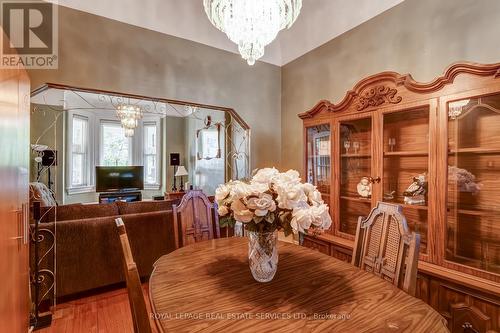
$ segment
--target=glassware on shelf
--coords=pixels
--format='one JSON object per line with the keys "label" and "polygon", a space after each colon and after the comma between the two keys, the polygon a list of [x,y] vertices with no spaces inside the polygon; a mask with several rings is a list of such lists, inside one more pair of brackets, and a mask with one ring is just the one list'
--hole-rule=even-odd
{"label": "glassware on shelf", "polygon": [[451,236],[446,238],[446,259],[452,262],[493,273],[500,274],[500,233],[495,231],[500,224],[500,207],[498,203],[500,171],[496,164],[500,159],[500,138],[497,131],[500,126],[500,94],[496,94],[452,102],[448,104],[449,117],[448,122],[448,146],[452,147],[448,156],[447,225],[447,231]]}
{"label": "glassware on shelf", "polygon": [[402,110],[397,112],[385,113],[382,120],[382,132],[380,136],[383,140],[384,157],[382,161],[383,176],[381,196],[382,201],[395,203],[403,206],[403,210],[409,227],[411,231],[418,231],[420,235],[420,253],[427,253],[427,229],[429,213],[426,207],[429,197],[432,198],[434,188],[427,186],[427,178],[426,174],[429,170],[429,144],[425,137],[430,131],[430,111],[428,106],[424,106],[410,111]]}
{"label": "glassware on shelf", "polygon": [[316,185],[321,192],[327,194],[330,190],[330,183],[331,161],[330,157],[331,153],[331,139],[330,126],[327,124],[321,124],[307,128],[307,151],[308,155],[307,162],[307,171],[308,181],[313,184]]}
{"label": "glassware on shelf", "polygon": [[351,146],[351,142],[349,140],[345,140],[344,143],[344,147],[346,150],[346,154],[349,154],[349,150]]}
{"label": "glassware on shelf", "polygon": [[360,143],[358,141],[354,141],[353,144],[354,153],[357,154],[358,154],[359,149],[360,147]]}
{"label": "glassware on shelf", "polygon": [[396,139],[394,138],[389,138],[388,144],[390,148],[390,151],[393,152],[394,152],[394,148],[396,144]]}
{"label": "glassware on shelf", "polygon": [[[338,144],[339,153],[343,155],[339,162],[339,201],[338,208],[339,232],[344,234],[355,235],[359,216],[367,216],[371,208],[371,199],[360,197],[357,187],[363,177],[372,175],[371,169],[372,165],[372,156],[367,152],[371,152],[372,142],[372,116],[364,118],[340,120],[338,128],[341,140]],[[361,157],[359,153],[366,154]]]}

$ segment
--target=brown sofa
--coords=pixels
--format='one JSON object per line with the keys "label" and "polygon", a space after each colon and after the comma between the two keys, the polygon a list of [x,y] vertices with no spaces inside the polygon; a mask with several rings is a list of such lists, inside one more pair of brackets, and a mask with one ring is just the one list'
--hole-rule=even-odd
{"label": "brown sofa", "polygon": [[179,201],[150,201],[126,203],[96,204],[87,205],[79,204],[54,207],[42,207],[42,222],[39,229],[46,229],[50,232],[41,232],[45,239],[40,243],[39,253],[41,257],[54,243],[50,231],[56,235],[55,250],[55,257],[51,250],[41,263],[42,268],[47,268],[55,272],[56,288],[56,297],[60,298],[120,283],[124,281],[122,261],[122,253],[114,219],[121,216],[126,226],[133,255],[138,267],[140,276],[144,278],[148,277],[152,270],[153,263],[161,256],[174,250],[174,246],[172,205]]}

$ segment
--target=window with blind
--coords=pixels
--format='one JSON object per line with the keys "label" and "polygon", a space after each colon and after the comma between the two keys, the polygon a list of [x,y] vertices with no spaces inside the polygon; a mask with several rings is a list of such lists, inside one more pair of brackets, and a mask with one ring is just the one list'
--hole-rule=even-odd
{"label": "window with blind", "polygon": [[144,180],[145,184],[155,185],[159,183],[159,174],[158,161],[159,147],[157,135],[157,122],[149,122],[144,124],[143,128],[144,136],[143,142],[144,146],[144,157],[143,155],[144,163]]}
{"label": "window with blind", "polygon": [[89,162],[89,148],[88,144],[89,132],[89,120],[85,117],[74,115],[72,120],[71,161],[71,187],[83,187],[89,185],[89,178],[88,174]]}

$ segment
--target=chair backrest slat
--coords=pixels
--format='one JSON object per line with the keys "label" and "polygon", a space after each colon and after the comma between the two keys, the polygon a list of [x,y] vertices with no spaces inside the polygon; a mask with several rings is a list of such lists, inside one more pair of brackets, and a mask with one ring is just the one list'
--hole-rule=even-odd
{"label": "chair backrest slat", "polygon": [[183,196],[181,203],[173,206],[174,224],[175,242],[176,248],[205,240],[216,238],[220,238],[220,230],[218,220],[218,214],[214,212],[214,206],[205,194],[200,190],[192,190]]}
{"label": "chair backrest slat", "polygon": [[360,217],[358,220],[352,263],[364,270],[369,271],[378,276],[389,281],[398,287],[410,294],[415,295],[420,235],[409,231],[406,219],[402,213],[402,207],[398,205],[379,202],[366,218]]}
{"label": "chair backrest slat", "polygon": [[115,219],[118,230],[123,253],[124,265],[124,269],[130,306],[134,325],[134,332],[139,333],[148,333],[152,332],[149,320],[148,312],[144,298],[140,279],[137,267],[134,261],[125,226],[121,218]]}

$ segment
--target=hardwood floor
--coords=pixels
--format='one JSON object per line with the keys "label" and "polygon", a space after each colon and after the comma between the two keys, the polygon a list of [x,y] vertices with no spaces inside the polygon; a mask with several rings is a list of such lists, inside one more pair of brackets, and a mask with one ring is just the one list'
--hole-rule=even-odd
{"label": "hardwood floor", "polygon": [[[59,304],[54,308],[52,326],[39,330],[40,333],[113,333],[133,333],[133,327],[128,298],[127,290],[124,288],[82,298],[64,303]],[[143,291],[144,295],[147,300],[148,312],[150,312],[148,296],[148,284],[143,284]],[[154,332],[156,332],[154,322],[150,322]]]}

